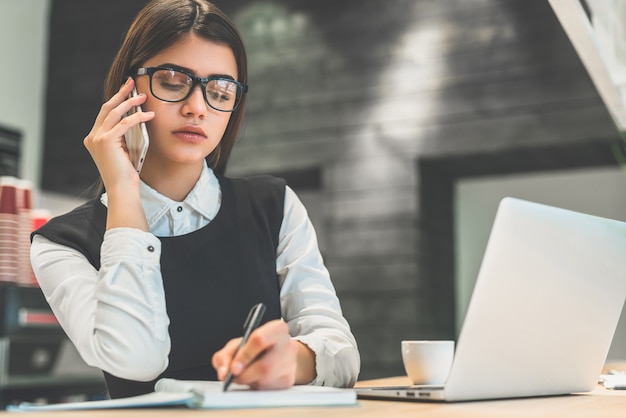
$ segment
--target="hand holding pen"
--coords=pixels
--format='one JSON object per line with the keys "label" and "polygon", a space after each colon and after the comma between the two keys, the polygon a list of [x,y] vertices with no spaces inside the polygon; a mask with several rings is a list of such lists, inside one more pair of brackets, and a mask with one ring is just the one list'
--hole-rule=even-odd
{"label": "hand holding pen", "polygon": [[[232,381],[249,387],[254,390],[268,390],[285,389],[297,384],[309,384],[316,376],[316,365],[314,352],[305,344],[298,340],[291,337],[288,324],[281,319],[270,320],[257,328],[251,312],[244,328],[244,337],[232,339],[226,343],[224,347],[213,354],[211,363],[216,370],[220,380]],[[253,307],[252,312],[262,308]],[[224,385],[228,388],[229,382]],[[226,376],[232,373],[232,377]]]}
{"label": "hand holding pen", "polygon": [[[261,321],[266,309],[265,305],[262,303],[253,306],[248,315],[243,327],[244,333],[238,348],[234,353],[233,358],[235,357],[241,348],[245,345],[249,338],[251,333],[258,327]],[[223,391],[227,391],[227,390],[233,379],[233,376],[231,372],[229,372],[224,382]]]}

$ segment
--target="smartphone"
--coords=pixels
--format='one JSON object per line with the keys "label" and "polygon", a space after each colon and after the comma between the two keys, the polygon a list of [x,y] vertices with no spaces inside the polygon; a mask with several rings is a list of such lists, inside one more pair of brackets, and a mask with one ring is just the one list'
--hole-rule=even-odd
{"label": "smartphone", "polygon": [[[148,148],[149,144],[149,139],[146,126],[142,121],[139,125],[135,125],[126,132],[125,137],[126,144],[130,159],[138,174],[141,171]],[[142,111],[140,106],[133,107],[128,113],[127,116]],[[138,95],[136,88],[133,88],[130,97],[134,97]]]}

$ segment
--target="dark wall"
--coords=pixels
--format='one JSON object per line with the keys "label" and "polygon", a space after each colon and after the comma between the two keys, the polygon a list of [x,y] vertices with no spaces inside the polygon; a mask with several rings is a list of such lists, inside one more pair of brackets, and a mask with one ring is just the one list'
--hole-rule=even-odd
{"label": "dark wall", "polygon": [[[399,344],[402,339],[455,337],[452,190],[455,180],[466,176],[615,164],[608,146],[618,139],[607,112],[546,0],[482,0],[459,2],[420,0],[262,0],[215,1],[236,21],[246,41],[250,59],[250,87],[247,126],[231,158],[230,175],[264,172],[285,174],[295,188],[313,189],[322,202],[316,227],[325,238],[322,250],[346,315],[359,342],[363,361],[362,378],[402,373]],[[102,80],[125,27],[140,2],[112,1],[86,7],[80,0],[53,1],[53,7],[44,176],[45,189],[78,192],[96,178],[92,163],[82,144],[100,105]],[[81,64],[88,61],[89,71],[81,71]],[[307,172],[316,177],[307,183]]]}
{"label": "dark wall", "polygon": [[76,195],[83,193],[98,180],[98,173],[89,154],[82,144],[84,137],[89,133],[102,103],[104,80],[110,65],[120,45],[126,30],[135,15],[145,2],[119,0],[107,1],[53,0],[51,9],[48,57],[48,72],[46,102],[46,117],[44,135],[43,165],[41,187],[46,190]]}

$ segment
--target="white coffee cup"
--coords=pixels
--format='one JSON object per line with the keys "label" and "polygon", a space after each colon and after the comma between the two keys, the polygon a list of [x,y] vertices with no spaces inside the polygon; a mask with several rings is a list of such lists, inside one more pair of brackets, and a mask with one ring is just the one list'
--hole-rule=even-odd
{"label": "white coffee cup", "polygon": [[401,342],[402,358],[407,375],[415,385],[443,385],[447,379],[454,356],[454,341],[450,340],[405,340]]}

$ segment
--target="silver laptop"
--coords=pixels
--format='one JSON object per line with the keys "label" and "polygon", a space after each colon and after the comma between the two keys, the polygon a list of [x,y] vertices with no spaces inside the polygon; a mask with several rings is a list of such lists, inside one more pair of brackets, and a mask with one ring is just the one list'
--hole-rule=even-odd
{"label": "silver laptop", "polygon": [[458,401],[555,395],[589,391],[596,386],[620,316],[626,295],[626,223],[508,197],[500,203],[469,306],[457,344],[454,360],[445,386],[436,388],[430,387],[358,388],[357,395],[362,398],[444,401]]}

